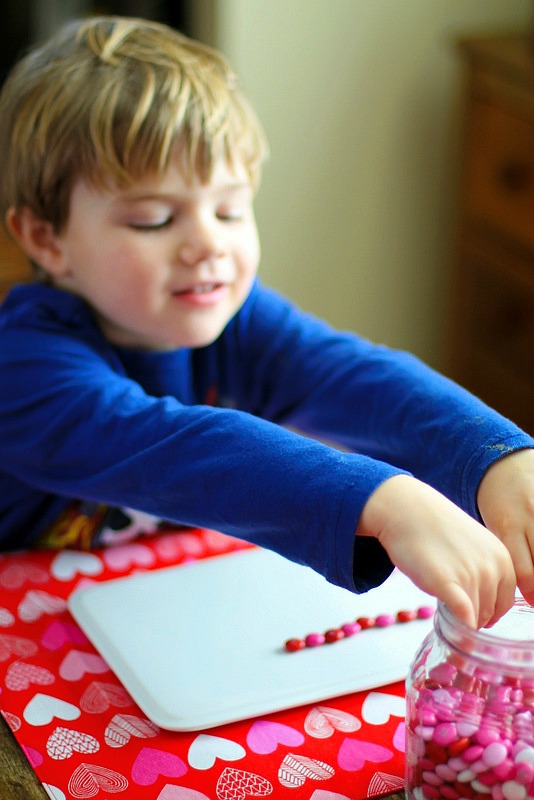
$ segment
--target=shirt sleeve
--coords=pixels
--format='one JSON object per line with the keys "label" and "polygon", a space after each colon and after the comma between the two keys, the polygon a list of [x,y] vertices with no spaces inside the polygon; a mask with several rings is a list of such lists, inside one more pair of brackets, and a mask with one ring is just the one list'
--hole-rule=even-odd
{"label": "shirt sleeve", "polygon": [[477,517],[476,495],[480,481],[491,463],[514,450],[534,446],[534,439],[458,385],[429,367],[411,354],[374,344],[352,333],[337,331],[325,323],[302,311],[273,291],[256,286],[240,316],[234,321],[233,341],[238,341],[236,358],[228,360],[238,365],[236,371],[229,370],[239,401],[253,413],[405,470],[438,489],[472,516]]}
{"label": "shirt sleeve", "polygon": [[81,498],[139,509],[172,521],[215,529],[277,551],[296,562],[307,564],[334,583],[354,591],[363,591],[383,580],[393,568],[383,550],[372,539],[355,543],[354,531],[362,507],[371,492],[399,469],[364,455],[344,453],[245,411],[196,405],[185,405],[172,396],[154,397],[145,393],[138,383],[123,375],[111,352],[107,354],[98,339],[78,338],[51,327],[39,331],[38,340],[29,328],[18,329],[10,345],[8,330],[3,333],[4,374],[10,373],[0,392],[0,458],[10,477],[37,491],[67,498]]}

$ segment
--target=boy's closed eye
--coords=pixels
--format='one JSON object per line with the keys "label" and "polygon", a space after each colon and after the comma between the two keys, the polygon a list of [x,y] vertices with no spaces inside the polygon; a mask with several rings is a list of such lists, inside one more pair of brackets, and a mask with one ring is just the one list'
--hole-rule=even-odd
{"label": "boy's closed eye", "polygon": [[225,222],[238,222],[244,219],[245,213],[245,207],[235,206],[233,207],[226,207],[218,210],[216,215],[218,220]]}
{"label": "boy's closed eye", "polygon": [[169,226],[173,221],[173,217],[168,217],[162,220],[158,220],[143,222],[131,222],[127,226],[135,230],[142,231],[155,231],[163,229]]}

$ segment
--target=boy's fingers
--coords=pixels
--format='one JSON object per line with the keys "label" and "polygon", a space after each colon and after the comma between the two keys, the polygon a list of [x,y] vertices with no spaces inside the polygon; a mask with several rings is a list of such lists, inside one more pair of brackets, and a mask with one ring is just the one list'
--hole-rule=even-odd
{"label": "boy's fingers", "polygon": [[445,588],[441,598],[453,615],[472,628],[478,627],[478,603],[475,605],[469,595],[461,585],[454,583],[450,583]]}
{"label": "boy's fingers", "polygon": [[534,544],[526,537],[517,537],[520,543],[518,546],[518,554],[516,557],[512,556],[517,578],[517,584],[523,596],[530,604],[534,605],[534,555],[532,551]]}
{"label": "boy's fingers", "polygon": [[515,580],[512,569],[497,585],[494,593],[487,594],[487,585],[482,595],[478,588],[473,588],[469,591],[463,586],[457,583],[448,583],[441,597],[452,613],[463,622],[473,628],[491,627],[511,608],[514,602],[515,586]]}
{"label": "boy's fingers", "polygon": [[494,611],[490,617],[481,627],[485,627],[490,628],[513,606],[515,597],[515,579],[513,578],[505,583],[501,583],[498,588],[495,607]]}
{"label": "boy's fingers", "polygon": [[534,604],[534,557],[529,539],[526,535],[516,535],[508,535],[503,541],[509,552],[513,563],[518,588],[523,596],[530,604]]}

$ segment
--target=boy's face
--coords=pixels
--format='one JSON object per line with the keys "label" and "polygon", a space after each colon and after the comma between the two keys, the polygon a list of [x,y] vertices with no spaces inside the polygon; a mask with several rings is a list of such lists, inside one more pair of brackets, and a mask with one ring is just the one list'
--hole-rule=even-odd
{"label": "boy's face", "polygon": [[82,180],[76,184],[72,193],[68,223],[56,238],[61,254],[61,268],[55,272],[54,283],[83,297],[92,306],[105,336],[114,344],[155,350],[183,347],[202,347],[215,340],[246,299],[258,268],[260,250],[253,209],[253,191],[243,167],[233,171],[223,162],[218,164],[209,183],[204,185],[196,178],[187,182],[176,160],[162,176],[148,175],[128,189],[97,190]]}

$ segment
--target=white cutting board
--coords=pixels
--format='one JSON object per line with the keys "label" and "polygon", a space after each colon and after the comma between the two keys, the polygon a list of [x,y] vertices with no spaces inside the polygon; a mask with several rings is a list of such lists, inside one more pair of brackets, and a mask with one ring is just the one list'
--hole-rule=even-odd
{"label": "white cutting board", "polygon": [[415,608],[435,602],[396,570],[382,586],[358,596],[330,584],[307,567],[299,566],[267,550],[251,549],[99,583],[72,593],[68,604],[75,619],[148,718],[164,729],[184,731],[201,729],[376,687],[404,679],[415,651],[432,626],[431,620],[420,620],[379,629],[370,629],[336,643],[289,653],[283,649],[287,638],[304,636],[311,631],[323,632],[359,617]]}

